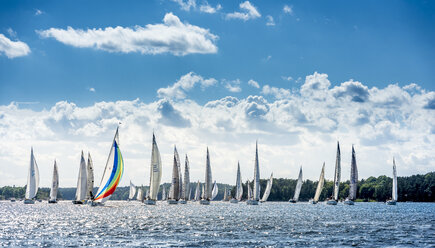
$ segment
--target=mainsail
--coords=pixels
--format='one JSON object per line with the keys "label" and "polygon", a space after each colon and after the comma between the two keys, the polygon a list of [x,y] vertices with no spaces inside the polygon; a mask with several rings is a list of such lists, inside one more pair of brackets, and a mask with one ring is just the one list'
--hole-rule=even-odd
{"label": "mainsail", "polygon": [[353,201],[356,199],[357,189],[358,177],[358,173],[356,161],[355,152],[353,145],[352,146],[352,152],[351,167],[350,182],[350,186],[348,199]]}
{"label": "mainsail", "polygon": [[56,201],[57,197],[58,188],[59,184],[58,170],[56,161],[55,159],[54,164],[53,173],[51,189],[50,190],[50,201]]}
{"label": "mainsail", "polygon": [[218,193],[218,186],[216,182],[216,180],[213,185],[212,193],[211,198],[211,200],[214,200]]}
{"label": "mainsail", "polygon": [[236,182],[236,191],[235,198],[239,201],[241,201],[243,193],[242,179],[241,178],[240,165],[238,161],[237,175]]}
{"label": "mainsail", "polygon": [[94,181],[93,164],[90,153],[88,153],[87,170],[87,188],[86,199],[91,200],[92,200],[94,196],[93,193]]}
{"label": "mainsail", "polygon": [[195,201],[199,201],[201,197],[200,194],[200,183],[198,180],[197,185],[197,187],[196,187],[194,199]]}
{"label": "mainsail", "polygon": [[162,167],[161,158],[158,147],[156,141],[154,133],[153,132],[152,149],[151,159],[150,172],[150,190],[149,188],[150,193],[147,199],[156,200],[157,200],[157,195],[159,190],[162,174]]}
{"label": "mainsail", "polygon": [[31,151],[30,163],[29,167],[27,183],[26,188],[25,199],[31,199],[35,198],[39,187],[39,171],[33,152],[33,148],[32,146]]}
{"label": "mainsail", "polygon": [[297,202],[299,198],[300,193],[302,186],[302,167],[301,165],[300,170],[297,183],[296,186],[294,195],[293,200]]}
{"label": "mainsail", "polygon": [[210,162],[209,151],[207,146],[206,168],[205,175],[205,191],[203,199],[210,200],[212,197],[212,186],[213,188],[212,179],[212,175]]}
{"label": "mainsail", "polygon": [[80,164],[79,173],[77,184],[75,199],[77,201],[83,201],[86,199],[87,189],[87,171],[86,163],[84,158],[83,151],[81,153],[81,160]]}
{"label": "mainsail", "polygon": [[119,146],[119,141],[118,128],[117,129],[113,141],[106,165],[101,182],[94,201],[97,202],[103,203],[109,199],[114,192],[120,181],[122,177],[124,169],[124,164],[122,155]]}
{"label": "mainsail", "polygon": [[180,171],[179,173],[180,168],[178,160],[178,153],[176,147],[174,149],[173,172],[172,170],[172,181],[169,195],[169,199],[175,200],[179,200],[180,198],[180,179],[181,181],[180,175]]}
{"label": "mainsail", "polygon": [[185,162],[184,180],[183,191],[183,199],[187,201],[188,200],[190,200],[189,196],[190,190],[190,182],[189,167],[189,163],[187,154],[186,153]]}
{"label": "mainsail", "polygon": [[129,195],[128,199],[131,200],[133,199],[136,193],[136,187],[131,181],[130,179],[130,182]]}
{"label": "mainsail", "polygon": [[337,142],[337,148],[336,161],[334,179],[334,184],[333,195],[333,199],[336,201],[338,201],[339,193],[339,188],[341,173],[341,156],[339,142]]}
{"label": "mainsail", "polygon": [[248,195],[247,193],[247,199],[250,200],[252,199],[252,195],[253,195],[250,185],[250,183],[248,180],[247,185],[247,189],[248,193],[247,191]]}
{"label": "mainsail", "polygon": [[205,199],[205,186],[206,185],[202,184],[202,188],[201,199]]}
{"label": "mainsail", "polygon": [[323,164],[319,180],[316,191],[313,201],[316,202],[318,202],[320,197],[320,195],[324,185],[324,173],[325,163],[323,163]]}
{"label": "mainsail", "polygon": [[161,200],[167,200],[166,190],[164,186],[162,184],[162,193]]}
{"label": "mainsail", "polygon": [[258,152],[258,142],[256,142],[256,152],[255,156],[254,173],[254,184],[253,189],[253,200],[258,201],[260,197],[260,173],[259,169]]}
{"label": "mainsail", "polygon": [[392,191],[392,199],[393,201],[397,201],[398,199],[397,181],[397,175],[395,161],[393,157],[393,174]]}
{"label": "mainsail", "polygon": [[266,202],[270,194],[273,182],[273,173],[271,173],[271,175],[268,181],[267,180],[267,185],[265,191],[261,200],[262,202]]}
{"label": "mainsail", "polygon": [[138,201],[142,201],[143,199],[143,190],[141,186],[138,190],[138,192],[136,198]]}
{"label": "mainsail", "polygon": [[178,174],[179,172],[178,179],[179,177],[178,186],[178,196],[177,200],[181,198],[182,197],[183,187],[183,179],[181,167],[181,161],[179,157],[178,151],[177,150],[175,146],[174,156],[176,157],[176,161],[178,169]]}

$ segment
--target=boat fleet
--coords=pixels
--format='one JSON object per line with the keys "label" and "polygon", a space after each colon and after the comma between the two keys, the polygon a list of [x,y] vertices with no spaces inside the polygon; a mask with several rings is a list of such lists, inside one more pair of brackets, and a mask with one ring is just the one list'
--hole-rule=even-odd
{"label": "boat fleet", "polygon": [[[182,172],[180,158],[176,146],[174,146],[174,151],[171,183],[168,193],[163,185],[161,187],[162,163],[160,154],[154,133],[153,132],[152,143],[149,186],[144,195],[144,187],[136,187],[130,180],[129,201],[137,200],[146,205],[156,205],[158,194],[161,188],[161,196],[159,200],[165,201],[169,204],[185,204],[189,201],[198,202],[202,205],[210,205],[211,201],[215,200],[219,190],[216,181],[213,182],[209,150],[207,146],[204,183],[197,182],[194,192],[190,185],[189,160],[186,153],[184,167],[184,177]],[[72,204],[87,204],[91,206],[103,205],[115,191],[122,177],[124,170],[124,163],[119,144],[118,126],[115,133],[100,185],[95,195],[93,194],[94,182],[93,164],[90,152],[86,161],[82,150],[78,178],[75,197]],[[230,191],[225,187],[223,201],[236,204],[244,200],[247,205],[258,205],[267,201],[273,185],[273,173],[271,174],[262,197],[260,197],[260,170],[258,154],[258,142],[256,142],[254,167],[253,188],[248,180],[247,187],[247,199],[242,199],[243,193],[243,188],[240,169],[240,165],[238,161],[234,198]],[[24,204],[34,204],[39,185],[39,172],[32,146]],[[339,198],[339,190],[341,175],[341,155],[339,142],[337,142],[337,149],[332,196],[325,200],[326,205],[337,205]],[[353,205],[356,199],[358,178],[358,173],[354,146],[352,144],[352,152],[349,196],[342,202],[347,205]],[[59,184],[58,166],[55,159],[53,170],[52,181],[48,203],[57,203],[57,195]],[[323,163],[315,194],[309,202],[313,204],[318,204],[325,180],[325,163]],[[397,191],[397,177],[395,161],[393,157],[393,173],[392,196],[386,203],[390,205],[396,205],[398,196]],[[303,181],[303,174],[301,165],[293,197],[288,201],[292,203],[298,203]]]}

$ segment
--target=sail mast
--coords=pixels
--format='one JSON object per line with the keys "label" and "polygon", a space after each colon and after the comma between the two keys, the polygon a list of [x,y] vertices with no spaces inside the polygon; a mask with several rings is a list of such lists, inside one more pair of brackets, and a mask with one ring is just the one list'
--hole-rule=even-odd
{"label": "sail mast", "polygon": [[324,172],[325,164],[324,162],[322,168],[318,183],[315,195],[313,200],[314,202],[318,202],[318,201],[320,197],[320,195],[324,185]]}
{"label": "sail mast", "polygon": [[333,199],[336,201],[338,201],[339,193],[339,188],[341,172],[341,156],[339,142],[337,142],[337,148],[336,161],[334,179],[334,184]]}
{"label": "sail mast", "polygon": [[353,200],[352,201],[356,199],[357,189],[358,178],[358,174],[354,147],[352,144],[352,155],[351,166],[350,183],[349,196],[349,200]]}

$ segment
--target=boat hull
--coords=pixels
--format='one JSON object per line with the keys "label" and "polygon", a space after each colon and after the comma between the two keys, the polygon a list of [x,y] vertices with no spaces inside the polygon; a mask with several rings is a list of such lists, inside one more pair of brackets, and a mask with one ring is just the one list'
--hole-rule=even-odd
{"label": "boat hull", "polygon": [[258,205],[259,201],[253,200],[249,200],[245,203],[247,203],[247,205]]}
{"label": "boat hull", "polygon": [[313,204],[317,204],[317,201],[314,201],[312,198],[311,200],[310,198],[309,203]]}
{"label": "boat hull", "polygon": [[329,200],[325,203],[328,205],[337,205],[337,201],[333,200]]}
{"label": "boat hull", "polygon": [[57,203],[57,200],[48,200],[48,203]]}
{"label": "boat hull", "polygon": [[15,202],[17,200],[13,199],[10,199],[11,202]]}
{"label": "boat hull", "polygon": [[181,200],[180,199],[179,204],[187,204],[187,201],[185,200]]}
{"label": "boat hull", "polygon": [[396,205],[396,201],[389,200],[391,201],[387,201],[386,204],[389,205]]}
{"label": "boat hull", "polygon": [[84,203],[84,201],[73,200],[72,203],[75,204],[83,205]]}
{"label": "boat hull", "polygon": [[346,200],[345,199],[344,204],[349,205],[354,205],[354,201],[350,200]]}
{"label": "boat hull", "polygon": [[173,199],[169,199],[168,201],[167,199],[168,204],[175,205],[173,204],[178,204],[178,201]]}
{"label": "boat hull", "polygon": [[210,205],[210,201],[208,200],[200,200],[200,204],[203,205]]}
{"label": "boat hull", "polygon": [[144,204],[147,205],[156,205],[156,201],[155,200],[147,199],[149,200],[144,200]]}
{"label": "boat hull", "polygon": [[237,204],[238,202],[238,200],[236,199],[231,199],[230,202],[231,203]]}
{"label": "boat hull", "polygon": [[292,199],[288,201],[290,202],[288,203],[296,203],[298,202],[293,199]]}
{"label": "boat hull", "polygon": [[34,204],[35,202],[35,200],[29,199],[25,199],[24,202],[24,204]]}

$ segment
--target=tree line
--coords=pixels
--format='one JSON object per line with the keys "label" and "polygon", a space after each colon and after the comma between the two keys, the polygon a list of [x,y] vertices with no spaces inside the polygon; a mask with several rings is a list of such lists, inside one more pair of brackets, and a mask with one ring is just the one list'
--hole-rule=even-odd
{"label": "tree line", "polygon": [[[435,172],[431,172],[424,175],[415,175],[407,177],[398,177],[398,201],[404,201],[429,202],[435,202]],[[392,178],[385,176],[371,177],[359,181],[357,189],[357,199],[360,201],[385,201],[391,198],[392,184]],[[278,178],[273,180],[273,184],[268,201],[287,201],[293,197],[297,180],[293,179],[288,179]],[[19,199],[23,199],[25,195],[25,187],[5,186],[0,189],[0,199],[5,200],[13,198]],[[307,201],[314,197],[315,192],[317,185],[317,181],[305,180],[303,183],[299,199],[301,201]],[[129,193],[129,186],[125,187],[118,187],[110,199],[114,200],[127,200]],[[74,200],[76,188],[60,188],[58,192],[58,199]],[[333,185],[333,181],[326,181],[320,197],[321,202],[332,195]],[[235,186],[224,184],[218,184],[219,190],[216,200],[223,200],[224,193],[224,189],[230,190],[233,197],[235,193]],[[340,183],[340,189],[339,198],[344,199],[349,195],[349,181]],[[49,188],[39,188],[36,198],[45,200],[49,198]],[[260,179],[261,191],[261,195],[263,195],[268,180]],[[158,195],[159,200],[161,197],[162,187],[166,187],[166,192],[169,192],[170,183],[166,183],[161,185]],[[243,198],[246,199],[247,195],[247,182],[243,184]],[[191,183],[192,197],[193,197],[197,183]],[[143,187],[144,193],[148,187]],[[96,192],[97,188],[93,190]]]}

